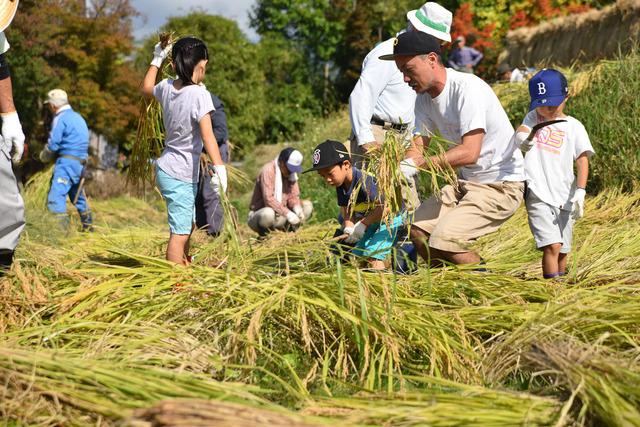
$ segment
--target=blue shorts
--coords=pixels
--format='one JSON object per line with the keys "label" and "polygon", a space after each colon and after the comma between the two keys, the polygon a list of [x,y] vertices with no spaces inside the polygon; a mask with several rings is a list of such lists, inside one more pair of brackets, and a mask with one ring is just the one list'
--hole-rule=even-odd
{"label": "blue shorts", "polygon": [[170,176],[163,171],[160,167],[156,167],[156,181],[162,195],[165,200],[167,206],[169,227],[172,234],[187,235],[191,233],[194,220],[195,206],[195,200],[197,192],[197,183],[192,183],[179,180]]}
{"label": "blue shorts", "polygon": [[380,260],[386,259],[396,241],[397,235],[400,228],[403,224],[403,214],[398,214],[391,220],[390,228],[383,222],[370,225],[367,229],[362,239],[356,245],[352,253],[358,256],[362,256]]}

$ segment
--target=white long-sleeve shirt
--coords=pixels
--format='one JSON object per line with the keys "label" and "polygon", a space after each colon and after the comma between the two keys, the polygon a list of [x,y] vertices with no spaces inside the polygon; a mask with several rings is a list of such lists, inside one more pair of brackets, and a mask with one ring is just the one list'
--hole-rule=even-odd
{"label": "white long-sleeve shirt", "polygon": [[414,109],[416,93],[408,84],[404,82],[403,75],[398,69],[394,61],[380,61],[379,56],[393,53],[393,47],[394,37],[377,45],[365,58],[363,62],[361,75],[350,96],[349,102],[350,116],[352,129],[360,145],[375,141],[371,127],[371,117],[396,124],[405,124],[412,125],[414,121]]}

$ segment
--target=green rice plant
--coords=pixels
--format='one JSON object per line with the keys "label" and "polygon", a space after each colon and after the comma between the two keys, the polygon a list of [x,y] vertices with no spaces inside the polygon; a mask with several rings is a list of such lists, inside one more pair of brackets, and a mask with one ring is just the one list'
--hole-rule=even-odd
{"label": "green rice plant", "polygon": [[42,211],[46,211],[47,207],[47,198],[54,172],[54,165],[50,165],[50,166],[41,171],[34,174],[27,182],[25,186],[24,197],[27,205],[32,208]]}
{"label": "green rice plant", "polygon": [[348,425],[441,426],[470,425],[495,426],[530,425],[563,425],[560,418],[562,405],[558,400],[521,393],[516,393],[473,386],[427,377],[409,377],[410,381],[428,386],[419,390],[390,394],[361,393],[356,396],[318,400],[302,410],[302,414],[330,417]]}
{"label": "green rice plant", "polygon": [[[378,202],[383,208],[383,216],[381,221],[389,226],[394,216],[404,210],[412,210],[417,207],[406,206],[402,199],[406,199],[405,193],[408,185],[407,179],[401,171],[400,164],[406,157],[411,146],[409,142],[411,137],[407,131],[401,132],[390,129],[385,132],[385,139],[383,143],[376,146],[366,153],[363,173],[375,178],[378,191]],[[431,144],[422,152],[427,163],[418,170],[427,176],[426,180],[429,184],[428,189],[429,193],[438,196],[441,183],[457,185],[457,176],[455,171],[446,161],[444,156],[445,146],[443,138],[433,135]],[[364,183],[360,183],[352,194],[350,204],[355,204],[358,190]]]}

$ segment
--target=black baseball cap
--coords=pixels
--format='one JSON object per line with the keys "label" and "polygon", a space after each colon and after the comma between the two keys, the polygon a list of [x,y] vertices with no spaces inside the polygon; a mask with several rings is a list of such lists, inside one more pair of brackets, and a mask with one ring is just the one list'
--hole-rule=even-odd
{"label": "black baseball cap", "polygon": [[314,171],[339,164],[346,160],[351,160],[348,152],[343,143],[335,140],[326,140],[314,149],[312,157],[313,167],[304,171],[303,173]]}
{"label": "black baseball cap", "polygon": [[421,55],[431,53],[435,53],[439,55],[441,53],[440,46],[440,41],[436,38],[420,31],[408,31],[401,34],[395,38],[393,54],[389,54],[380,56],[379,59],[384,60],[393,60],[398,56],[410,56]]}

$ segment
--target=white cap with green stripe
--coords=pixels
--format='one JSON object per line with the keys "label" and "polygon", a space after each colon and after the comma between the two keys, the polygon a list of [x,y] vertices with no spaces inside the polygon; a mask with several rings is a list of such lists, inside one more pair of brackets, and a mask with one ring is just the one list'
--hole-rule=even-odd
{"label": "white cap with green stripe", "polygon": [[451,42],[451,38],[450,33],[452,21],[452,13],[442,6],[434,2],[426,2],[420,9],[409,11],[407,15],[408,20],[416,30],[429,34],[443,41]]}

